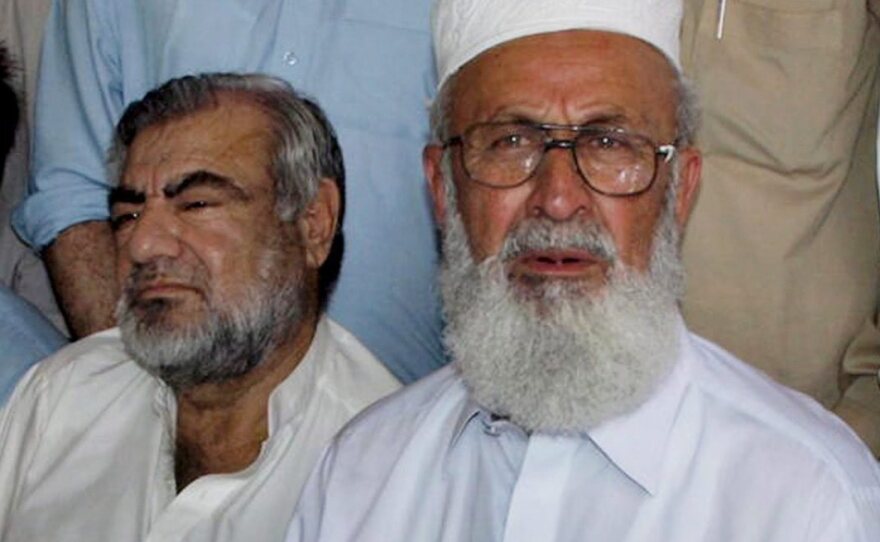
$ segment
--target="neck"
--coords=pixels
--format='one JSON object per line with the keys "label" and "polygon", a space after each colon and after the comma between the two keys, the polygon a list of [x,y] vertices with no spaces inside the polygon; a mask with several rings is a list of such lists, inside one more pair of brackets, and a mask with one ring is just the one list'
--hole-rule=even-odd
{"label": "neck", "polygon": [[268,400],[275,388],[290,375],[300,362],[311,344],[317,324],[317,315],[313,313],[304,318],[291,336],[274,347],[256,367],[244,375],[224,381],[207,383],[176,391],[178,410],[175,461],[175,472],[178,491],[197,478],[209,474],[237,472],[249,466],[258,456],[263,442],[268,436]]}

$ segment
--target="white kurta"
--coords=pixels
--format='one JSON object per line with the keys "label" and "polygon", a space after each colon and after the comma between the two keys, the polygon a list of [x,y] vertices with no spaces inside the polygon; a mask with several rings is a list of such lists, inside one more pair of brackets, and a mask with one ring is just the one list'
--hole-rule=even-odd
{"label": "white kurta", "polygon": [[880,470],[869,452],[847,426],[808,397],[785,388],[706,341],[687,333],[682,326],[682,353],[673,371],[650,399],[637,410],[579,436],[529,435],[509,422],[492,417],[473,402],[454,367],[444,369],[365,411],[337,436],[305,488],[288,534],[288,542],[496,542],[612,541],[617,542],[877,542],[880,538]]}
{"label": "white kurta", "polygon": [[64,541],[268,541],[282,539],[300,489],[326,442],[348,419],[371,402],[400,386],[396,380],[355,338],[331,320],[320,321],[309,351],[293,373],[275,389],[269,401],[269,434],[255,463],[239,473],[200,477],[177,495],[175,489],[173,450],[176,407],[173,393],[160,381],[139,368],[124,352],[117,329],[104,332],[75,343],[37,366],[21,382],[0,416],[0,539],[5,542]]}

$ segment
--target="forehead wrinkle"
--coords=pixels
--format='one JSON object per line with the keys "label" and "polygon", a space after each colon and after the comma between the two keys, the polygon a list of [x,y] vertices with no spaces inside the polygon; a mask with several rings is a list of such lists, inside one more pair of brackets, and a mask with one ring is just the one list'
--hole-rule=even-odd
{"label": "forehead wrinkle", "polygon": [[[497,46],[472,60],[458,72],[453,90],[451,120],[454,128],[464,128],[463,124],[497,118],[510,112],[538,121],[565,124],[586,124],[592,116],[617,115],[622,116],[620,128],[643,133],[657,139],[665,139],[668,119],[673,131],[676,105],[675,75],[665,58],[650,46],[636,39],[603,32],[576,31],[525,37]],[[668,102],[669,107],[657,112],[659,102]]]}
{"label": "forehead wrinkle", "polygon": [[123,180],[127,179],[130,185],[143,185],[148,193],[176,194],[189,186],[179,186],[192,174],[202,171],[219,178],[224,178],[248,196],[247,191],[242,189],[255,174],[254,164],[259,165],[260,175],[270,170],[271,130],[264,113],[255,106],[246,102],[229,102],[227,107],[214,106],[200,110],[188,115],[172,119],[147,127],[135,139],[124,168]]}

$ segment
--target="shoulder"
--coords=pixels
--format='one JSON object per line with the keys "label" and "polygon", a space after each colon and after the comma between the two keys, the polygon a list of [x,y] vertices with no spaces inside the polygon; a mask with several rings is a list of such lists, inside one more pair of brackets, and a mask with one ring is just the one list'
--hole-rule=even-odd
{"label": "shoulder", "polygon": [[318,376],[317,380],[319,385],[349,407],[352,412],[358,412],[366,405],[400,388],[400,382],[356,337],[339,324],[328,318],[324,318],[319,322],[314,341]]}
{"label": "shoulder", "polygon": [[444,367],[372,405],[351,420],[334,439],[333,446],[343,454],[348,450],[364,452],[373,451],[380,457],[392,449],[404,447],[428,433],[432,434],[446,426],[450,433],[462,409],[467,404],[467,392],[453,365]]}
{"label": "shoulder", "polygon": [[87,410],[92,405],[99,403],[102,396],[115,393],[114,389],[124,385],[127,381],[152,378],[126,355],[117,329],[113,328],[93,335],[68,345],[35,365],[21,380],[9,400],[9,406],[21,402],[37,402],[46,405],[56,405],[70,397],[89,397],[78,409]]}
{"label": "shoulder", "polygon": [[713,415],[731,423],[751,445],[784,450],[791,461],[798,461],[823,471],[838,482],[842,489],[854,491],[861,488],[880,493],[880,469],[868,448],[844,422],[813,399],[799,392],[781,385],[762,372],[748,365],[713,343],[695,335],[690,335],[689,350],[694,385]]}
{"label": "shoulder", "polygon": [[58,443],[72,444],[94,427],[94,423],[103,416],[112,415],[121,409],[137,407],[143,390],[154,385],[155,380],[125,355],[117,330],[113,329],[90,336],[66,347],[32,367],[17,385],[0,413],[0,442],[5,442],[4,459],[12,458],[52,436],[54,445],[66,449]]}

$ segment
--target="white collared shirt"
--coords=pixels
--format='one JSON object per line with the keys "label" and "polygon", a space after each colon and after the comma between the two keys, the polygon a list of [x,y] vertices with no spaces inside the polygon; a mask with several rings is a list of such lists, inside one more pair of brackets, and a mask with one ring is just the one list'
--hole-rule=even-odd
{"label": "white collared shirt", "polygon": [[320,320],[310,348],[296,369],[276,388],[269,400],[269,434],[256,461],[239,473],[202,476],[176,495],[173,459],[176,406],[172,390],[140,368],[124,353],[117,329],[104,332],[69,346],[31,371],[17,387],[0,418],[0,541],[66,541],[269,541],[282,539],[300,488],[327,441],[353,415],[374,400],[400,387],[396,380],[352,335],[328,319]]}
{"label": "white collared shirt", "polygon": [[304,490],[288,534],[288,542],[466,542],[604,541],[661,542],[817,542],[846,541],[877,542],[880,538],[880,470],[869,451],[843,423],[806,396],[780,386],[711,343],[687,333],[682,324],[682,353],[669,377],[642,407],[580,436],[529,435],[507,421],[496,419],[470,400],[467,389],[453,367],[446,368],[365,411],[336,437]]}

